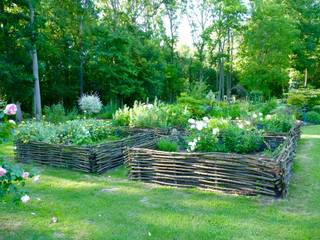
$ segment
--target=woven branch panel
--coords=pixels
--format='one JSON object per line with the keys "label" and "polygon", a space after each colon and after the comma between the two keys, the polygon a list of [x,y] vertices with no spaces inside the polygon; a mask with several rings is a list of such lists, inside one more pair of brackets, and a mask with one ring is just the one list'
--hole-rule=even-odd
{"label": "woven branch panel", "polygon": [[89,173],[102,173],[108,170],[123,164],[124,159],[123,152],[126,147],[143,147],[148,148],[152,145],[154,145],[155,140],[155,136],[154,132],[146,132],[142,133],[138,133],[121,140],[95,145],[83,147],[82,146],[62,145],[58,145],[39,142],[32,142],[24,143],[17,141],[15,153],[18,161],[25,163],[33,162],[34,163],[47,165],[57,167],[72,169]]}
{"label": "woven branch panel", "polygon": [[131,179],[171,186],[180,187],[195,187],[203,189],[250,195],[255,195],[260,194],[278,197],[285,197],[288,192],[288,186],[291,173],[291,168],[294,154],[300,134],[300,124],[289,131],[281,151],[275,158],[263,157],[256,155],[248,155],[225,153],[189,153],[183,152],[173,153],[142,148],[132,148],[127,150],[125,158],[129,171],[129,178]]}

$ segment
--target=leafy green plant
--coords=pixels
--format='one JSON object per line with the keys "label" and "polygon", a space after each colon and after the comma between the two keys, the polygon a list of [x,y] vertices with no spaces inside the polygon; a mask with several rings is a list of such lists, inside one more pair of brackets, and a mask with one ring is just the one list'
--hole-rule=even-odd
{"label": "leafy green plant", "polygon": [[303,89],[299,89],[291,90],[288,94],[287,103],[290,105],[294,105],[294,106],[311,108],[316,105],[320,105],[320,89],[315,89],[305,88]]}
{"label": "leafy green plant", "polygon": [[213,106],[212,109],[209,114],[210,116],[218,118],[227,118],[229,117],[233,119],[239,118],[246,114],[248,111],[248,103],[244,102],[230,103],[230,104],[221,102],[223,103],[219,103]]}
{"label": "leafy green plant", "polygon": [[320,105],[315,105],[312,109],[312,111],[314,111],[320,114]]}
{"label": "leafy green plant", "polygon": [[178,150],[178,144],[175,142],[170,140],[164,139],[160,139],[156,145],[156,148],[161,151],[173,152],[177,152]]}
{"label": "leafy green plant", "polygon": [[316,124],[320,124],[320,114],[318,112],[314,111],[309,111],[311,112],[307,112],[306,115],[306,121],[310,123]]}
{"label": "leafy green plant", "polygon": [[45,106],[44,109],[45,119],[50,122],[55,123],[63,122],[66,121],[66,113],[63,105],[59,103],[58,104],[54,104],[50,106]]}
{"label": "leafy green plant", "polygon": [[296,120],[294,115],[280,114],[276,114],[272,115],[267,115],[264,119],[259,122],[262,126],[262,127],[266,132],[279,133],[287,133],[294,125],[296,121]]}
{"label": "leafy green plant", "polygon": [[177,103],[185,108],[186,106],[191,113],[193,117],[201,117],[205,116],[207,112],[209,112],[211,108],[210,105],[210,100],[205,98],[206,97],[199,99],[189,95],[186,93],[182,93],[177,99]]}
{"label": "leafy green plant", "polygon": [[107,105],[102,107],[101,111],[97,116],[97,118],[104,119],[112,119],[114,113],[118,110],[119,106],[116,104],[109,104]]}
{"label": "leafy green plant", "polygon": [[223,151],[229,152],[242,153],[251,153],[259,151],[261,149],[263,142],[263,135],[262,131],[256,130],[248,130],[237,127],[239,126],[234,125],[230,125],[228,128],[224,129],[221,133],[221,137],[222,143],[224,146]]}

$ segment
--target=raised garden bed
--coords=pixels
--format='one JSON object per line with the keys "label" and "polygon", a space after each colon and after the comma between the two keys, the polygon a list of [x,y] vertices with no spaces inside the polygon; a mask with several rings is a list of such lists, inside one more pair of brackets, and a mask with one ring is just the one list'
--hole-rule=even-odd
{"label": "raised garden bed", "polygon": [[78,146],[70,145],[52,144],[36,141],[32,141],[25,143],[18,141],[15,142],[16,148],[15,152],[17,161],[25,163],[34,163],[47,165],[57,167],[67,168],[89,173],[102,173],[108,170],[123,164],[124,159],[123,152],[126,147],[143,147],[147,148],[152,146],[155,138],[154,132],[148,132],[138,133],[135,130],[135,133],[127,137],[120,140],[112,141],[106,143],[87,146]]}
{"label": "raised garden bed", "polygon": [[194,187],[203,189],[250,195],[261,194],[278,197],[285,197],[288,193],[288,187],[290,179],[292,163],[298,140],[300,136],[300,124],[295,125],[286,136],[270,136],[270,142],[274,141],[280,144],[283,143],[281,151],[274,157],[264,157],[258,154],[253,154],[249,155],[228,153],[198,153],[176,152],[168,152],[153,150],[149,148],[131,148],[127,150],[126,159],[126,164],[129,170],[129,178],[133,180],[137,180],[165,185],[179,187]]}

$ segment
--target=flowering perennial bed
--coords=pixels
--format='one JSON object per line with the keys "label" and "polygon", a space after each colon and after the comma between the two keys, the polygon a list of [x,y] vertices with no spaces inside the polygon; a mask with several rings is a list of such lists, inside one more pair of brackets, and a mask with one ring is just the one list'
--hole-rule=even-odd
{"label": "flowering perennial bed", "polygon": [[28,163],[30,162],[58,167],[67,168],[90,173],[101,173],[118,166],[122,164],[124,159],[123,156],[123,150],[127,147],[145,147],[147,148],[154,144],[154,132],[146,132],[142,133],[137,133],[120,140],[112,141],[106,143],[87,146],[80,146],[70,145],[54,144],[37,141],[30,141],[25,143],[21,141],[15,141],[16,149],[15,151],[17,160],[24,163]]}
{"label": "flowering perennial bed", "polygon": [[290,179],[292,163],[298,140],[300,136],[300,124],[298,124],[291,129],[286,137],[280,136],[279,137],[283,143],[281,151],[274,157],[264,157],[260,155],[227,153],[174,152],[159,151],[146,148],[134,148],[128,149],[126,156],[126,165],[128,166],[130,179],[143,181],[178,187],[196,187],[201,189],[216,190],[220,191],[250,195],[261,194],[278,197],[285,197],[288,193],[288,187]]}

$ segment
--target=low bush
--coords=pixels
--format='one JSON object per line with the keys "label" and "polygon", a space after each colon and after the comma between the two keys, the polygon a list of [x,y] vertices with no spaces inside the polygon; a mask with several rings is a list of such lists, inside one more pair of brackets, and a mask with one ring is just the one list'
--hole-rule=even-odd
{"label": "low bush", "polygon": [[293,127],[296,122],[295,116],[294,115],[282,114],[275,114],[273,115],[268,115],[260,121],[259,122],[259,123],[264,130],[264,131],[268,132],[277,133],[287,133]]}
{"label": "low bush", "polygon": [[311,109],[313,106],[320,105],[320,89],[313,89],[305,88],[303,89],[299,89],[291,90],[288,94],[287,103],[290,105],[292,105],[300,107],[305,107],[309,109]]}
{"label": "low bush", "polygon": [[204,97],[204,98],[199,99],[189,95],[186,93],[182,93],[177,99],[177,103],[183,107],[185,107],[190,111],[192,116],[195,117],[202,117],[206,115],[211,109],[211,100]]}
{"label": "low bush", "polygon": [[103,105],[98,95],[94,94],[88,95],[90,94],[85,94],[81,96],[81,97],[78,101],[80,109],[86,114],[96,114],[100,112],[102,108]]}
{"label": "low bush", "polygon": [[264,116],[271,113],[274,110],[278,107],[278,104],[277,99],[272,99],[270,100],[269,100],[265,102],[256,104],[255,106],[254,104],[254,111],[259,112],[261,112]]}
{"label": "low bush", "polygon": [[213,106],[212,109],[209,114],[210,116],[218,118],[229,118],[229,117],[233,119],[239,118],[245,115],[248,111],[248,105],[246,102],[242,102],[232,103],[230,104],[222,102],[223,103],[218,103]]}
{"label": "low bush", "polygon": [[318,112],[314,111],[309,111],[311,112],[307,112],[306,115],[305,120],[310,123],[316,124],[320,124],[320,114]]}
{"label": "low bush", "polygon": [[95,117],[102,119],[112,119],[113,115],[119,108],[120,107],[116,104],[109,104],[107,105],[102,107],[101,112]]}
{"label": "low bush", "polygon": [[54,104],[50,106],[45,106],[44,109],[45,119],[50,122],[54,123],[58,123],[66,121],[66,113],[63,105],[59,103],[58,104]]}
{"label": "low bush", "polygon": [[320,114],[320,105],[317,105],[313,107],[312,110],[313,111],[314,111]]}
{"label": "low bush", "polygon": [[162,139],[161,140],[160,139],[156,145],[156,148],[161,151],[176,152],[177,152],[178,148],[178,144],[177,143],[170,140]]}

